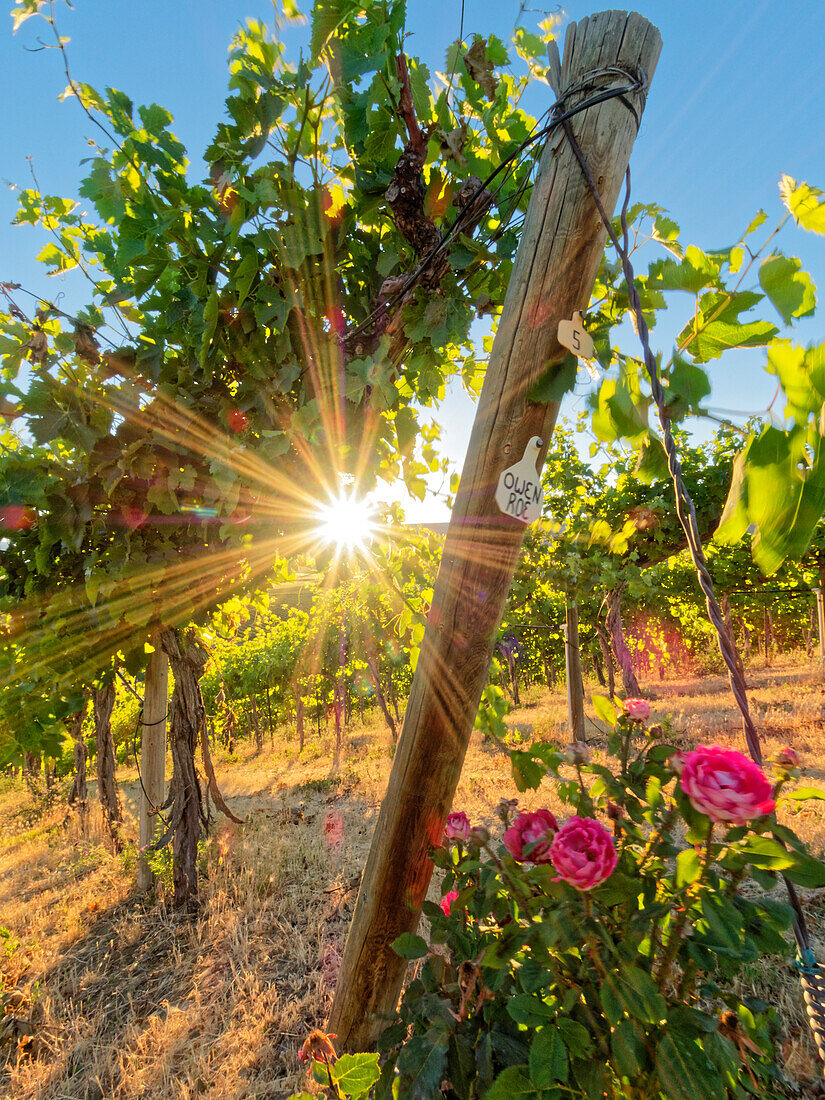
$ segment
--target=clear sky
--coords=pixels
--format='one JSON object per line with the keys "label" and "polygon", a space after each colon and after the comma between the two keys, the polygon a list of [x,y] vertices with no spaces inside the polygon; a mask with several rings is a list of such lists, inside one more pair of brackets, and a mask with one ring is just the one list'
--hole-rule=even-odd
{"label": "clear sky", "polygon": [[[825,0],[645,0],[637,8],[661,29],[664,46],[631,162],[634,200],[657,201],[681,224],[684,239],[709,249],[731,244],[761,207],[774,223],[781,213],[777,185],[782,172],[825,189],[825,85],[822,80],[821,42],[825,39]],[[173,112],[175,132],[188,148],[194,175],[202,173],[200,154],[212,136],[226,96],[226,52],[232,33],[247,16],[271,22],[272,6],[262,0],[75,0],[74,10],[56,4],[62,34],[70,36],[70,59],[74,77],[95,85],[121,88],[137,102],[158,102]],[[10,186],[29,187],[31,162],[43,191],[75,198],[93,128],[74,101],[56,101],[66,82],[56,50],[37,50],[44,27],[32,18],[13,37],[9,20],[0,36],[0,280],[17,282],[53,299],[65,290],[67,302],[76,302],[71,286],[40,277],[34,258],[40,246],[32,229],[9,227],[17,204]],[[763,371],[764,352],[744,353],[713,367],[713,406],[749,414],[767,408],[776,382]],[[461,0],[408,0],[409,51],[422,57],[433,71],[444,69],[445,49],[459,35]],[[516,0],[464,0],[464,35],[494,33],[507,40],[520,14]],[[825,246],[822,240],[789,225],[778,240],[779,248],[801,259],[825,297]],[[460,470],[473,408],[460,394],[450,394],[438,418],[444,425],[447,451]],[[825,299],[819,317],[798,326],[798,339],[808,343],[825,337]],[[524,106],[538,115],[553,101],[550,89],[536,86]],[[661,346],[682,326],[690,300],[685,295],[676,319],[656,332]],[[585,16],[603,5],[571,2],[562,6],[566,22]],[[533,7],[549,0],[527,0],[526,26],[546,14]],[[443,518],[435,501],[411,515]],[[286,40],[297,45],[305,31],[289,29]],[[580,404],[571,396],[562,411],[572,416]]]}

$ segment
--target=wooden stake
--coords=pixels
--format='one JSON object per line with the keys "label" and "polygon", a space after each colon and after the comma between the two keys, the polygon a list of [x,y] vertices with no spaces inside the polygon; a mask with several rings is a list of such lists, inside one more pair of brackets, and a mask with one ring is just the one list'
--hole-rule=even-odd
{"label": "wooden stake", "polygon": [[568,598],[565,613],[565,659],[568,712],[572,741],[585,741],[584,730],[583,687],[581,665],[581,657],[578,630],[578,613],[576,603]]}
{"label": "wooden stake", "polygon": [[[406,965],[390,948],[395,937],[416,928],[433,867],[427,850],[440,844],[488,671],[497,631],[526,528],[518,519],[500,512],[495,499],[499,475],[521,459],[532,436],[543,442],[535,453],[542,464],[559,405],[533,403],[529,396],[535,384],[562,365],[567,353],[557,342],[558,323],[587,306],[606,238],[594,201],[564,133],[556,129],[544,148],[488,367],[442,557],[432,605],[391,774],[362,881],[328,1026],[344,1051],[369,1048],[395,1011]],[[568,26],[560,82],[563,91],[586,79],[587,89],[569,98],[569,106],[618,83],[613,65],[651,78],[662,46],[658,30],[638,14],[604,12]],[[606,208],[614,210],[637,131],[636,117],[619,98],[611,98],[571,119],[571,128],[588,162]],[[644,107],[643,93],[625,96],[640,117]]]}
{"label": "wooden stake", "polygon": [[825,674],[825,596],[823,593],[823,587],[818,587],[813,590],[816,594],[817,606],[818,640],[819,642],[819,660],[820,674]]}
{"label": "wooden stake", "polygon": [[[141,776],[143,788],[140,793],[139,812],[139,844],[141,849],[152,843],[158,830],[159,818],[152,810],[165,802],[165,771],[168,683],[168,658],[161,649],[159,639],[155,636],[153,642],[155,649],[148,659],[145,679],[141,755]],[[145,858],[141,857],[138,866],[138,886],[140,890],[148,890],[153,885],[154,876]]]}

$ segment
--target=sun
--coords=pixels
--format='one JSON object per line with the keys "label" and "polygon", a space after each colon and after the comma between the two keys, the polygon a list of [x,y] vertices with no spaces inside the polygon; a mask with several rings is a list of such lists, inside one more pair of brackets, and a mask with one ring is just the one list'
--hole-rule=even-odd
{"label": "sun", "polygon": [[341,491],[339,496],[320,508],[319,515],[318,535],[326,545],[334,545],[338,551],[364,551],[375,533],[373,506],[365,499],[359,499],[352,493],[348,495]]}

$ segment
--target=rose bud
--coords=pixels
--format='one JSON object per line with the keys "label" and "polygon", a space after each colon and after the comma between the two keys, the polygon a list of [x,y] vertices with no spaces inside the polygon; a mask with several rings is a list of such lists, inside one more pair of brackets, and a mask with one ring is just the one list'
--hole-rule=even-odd
{"label": "rose bud", "polygon": [[483,826],[476,826],[470,830],[468,841],[469,846],[480,848],[489,843],[490,837],[489,830]]}
{"label": "rose bud", "polygon": [[686,754],[681,751],[675,751],[667,760],[667,766],[677,777],[681,775],[685,764]]}
{"label": "rose bud", "polygon": [[510,815],[515,812],[518,806],[518,798],[507,799],[502,798],[499,803],[497,810],[497,815],[506,825],[509,821]]}
{"label": "rose bud", "polygon": [[565,748],[565,755],[568,761],[571,765],[578,766],[588,764],[592,758],[592,751],[587,743],[580,741],[573,741]]}
{"label": "rose bud", "polygon": [[775,754],[773,761],[777,767],[786,770],[793,769],[799,767],[800,761],[798,753],[789,746],[785,746]]}
{"label": "rose bud", "polygon": [[625,812],[622,807],[612,800],[607,802],[606,811],[608,819],[615,822],[620,820],[625,816]]}

